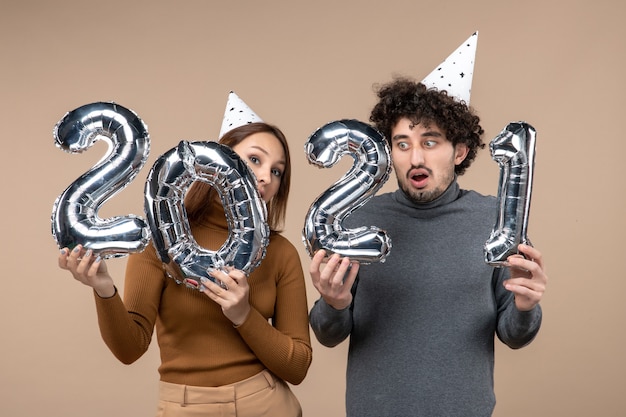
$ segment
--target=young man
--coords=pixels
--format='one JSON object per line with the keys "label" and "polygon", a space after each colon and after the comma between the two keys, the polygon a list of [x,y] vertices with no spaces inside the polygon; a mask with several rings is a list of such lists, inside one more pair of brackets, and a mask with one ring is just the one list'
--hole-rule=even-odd
{"label": "young man", "polygon": [[389,141],[398,190],[375,197],[345,220],[346,228],[374,225],[386,231],[392,240],[392,248],[385,262],[361,266],[335,254],[325,260],[325,251],[319,251],[313,257],[310,270],[313,283],[321,296],[310,311],[310,323],[317,338],[323,345],[333,347],[350,336],[347,375],[346,409],[348,417],[491,416],[495,405],[493,381],[494,359],[494,335],[511,348],[520,348],[531,342],[540,328],[542,314],[539,306],[547,281],[541,254],[536,248],[519,245],[520,254],[510,257],[506,268],[494,268],[484,261],[483,248],[496,219],[497,199],[460,188],[456,180],[471,164],[480,148],[484,147],[479,119],[466,104],[441,91],[407,79],[397,79],[378,90],[379,101],[373,108],[370,119]]}

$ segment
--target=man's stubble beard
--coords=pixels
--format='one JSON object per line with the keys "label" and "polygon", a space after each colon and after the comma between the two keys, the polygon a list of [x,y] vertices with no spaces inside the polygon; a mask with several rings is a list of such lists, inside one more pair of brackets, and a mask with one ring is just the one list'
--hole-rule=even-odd
{"label": "man's stubble beard", "polygon": [[416,190],[410,186],[410,181],[405,175],[405,183],[398,178],[397,177],[398,186],[413,203],[418,203],[420,204],[432,202],[441,196],[447,189],[454,179],[454,173],[447,175],[444,179],[445,188],[441,187],[438,187],[432,190]]}

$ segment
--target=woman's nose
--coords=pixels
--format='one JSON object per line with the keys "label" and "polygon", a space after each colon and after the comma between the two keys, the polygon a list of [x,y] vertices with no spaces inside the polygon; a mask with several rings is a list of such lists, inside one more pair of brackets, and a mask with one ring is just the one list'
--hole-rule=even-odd
{"label": "woman's nose", "polygon": [[255,175],[256,173],[257,180],[259,183],[268,184],[271,182],[271,175],[270,170],[266,169],[260,168],[256,171]]}

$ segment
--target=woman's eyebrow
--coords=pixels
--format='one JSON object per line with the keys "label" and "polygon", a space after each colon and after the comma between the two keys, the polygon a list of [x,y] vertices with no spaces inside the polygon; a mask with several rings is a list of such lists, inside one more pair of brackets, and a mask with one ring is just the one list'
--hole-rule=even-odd
{"label": "woman's eyebrow", "polygon": [[[268,156],[269,156],[269,152],[260,146],[256,145],[252,145],[251,148],[255,149]],[[278,163],[284,165],[286,165],[286,161],[282,159],[281,160],[276,163]]]}

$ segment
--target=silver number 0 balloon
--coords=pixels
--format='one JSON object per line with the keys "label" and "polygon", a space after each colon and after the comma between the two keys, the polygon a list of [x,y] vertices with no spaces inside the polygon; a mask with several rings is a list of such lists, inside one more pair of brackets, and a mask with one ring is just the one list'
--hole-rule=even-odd
{"label": "silver number 0 balloon", "polygon": [[[266,221],[267,216],[266,207],[257,190],[255,176],[246,164],[231,148],[216,142],[193,142],[181,141],[178,146],[163,154],[155,163],[149,173],[145,188],[145,209],[152,234],[153,243],[168,275],[179,284],[183,283],[190,288],[201,289],[200,279],[204,277],[216,281],[208,274],[211,270],[232,266],[249,274],[260,264],[269,241],[269,228]],[[191,184],[198,180],[210,184],[218,193],[223,203],[230,233],[228,239],[217,252],[200,247],[194,240],[184,205],[184,196]]]}
{"label": "silver number 0 balloon", "polygon": [[514,122],[509,124],[490,142],[490,149],[493,159],[500,165],[500,175],[498,191],[498,210],[496,222],[489,238],[484,246],[485,261],[492,266],[502,266],[508,256],[518,253],[517,246],[522,243],[531,245],[527,235],[528,222],[532,190],[536,139],[536,132],[534,128],[525,122]]}
{"label": "silver number 0 balloon", "polygon": [[143,250],[150,240],[149,230],[144,220],[140,217],[131,215],[102,219],[97,215],[100,206],[132,181],[144,165],[148,157],[150,144],[147,128],[143,122],[133,111],[114,103],[97,102],[82,106],[66,114],[56,125],[53,132],[56,146],[69,153],[80,153],[91,147],[98,140],[105,140],[109,145],[108,153],[93,167],[72,183],[54,202],[52,216],[52,233],[59,247],[73,247],[80,244],[105,258],[122,256]]}
{"label": "silver number 0 balloon", "polygon": [[355,161],[351,169],[333,185],[318,197],[311,206],[306,216],[303,232],[303,241],[310,256],[320,249],[346,256],[363,263],[383,262],[391,249],[391,241],[386,232],[374,226],[345,230],[342,225],[345,218],[368,201],[388,179],[391,169],[389,148],[384,137],[371,126],[357,120],[344,120],[328,123],[313,133],[305,144],[305,153],[310,163],[322,168],[332,167],[345,155],[351,155]]}

